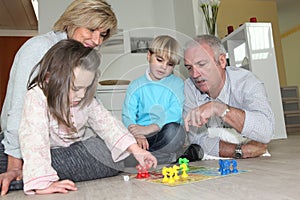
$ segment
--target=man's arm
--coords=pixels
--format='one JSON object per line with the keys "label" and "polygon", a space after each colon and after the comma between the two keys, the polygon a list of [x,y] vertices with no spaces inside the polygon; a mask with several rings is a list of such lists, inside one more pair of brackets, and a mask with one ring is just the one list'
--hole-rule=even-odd
{"label": "man's arm", "polygon": [[[267,148],[267,145],[259,142],[253,141],[248,142],[248,143],[241,146],[242,154],[242,158],[250,158],[257,157],[265,153]],[[223,141],[220,141],[219,144],[219,156],[222,157],[234,157],[235,151],[237,145],[235,144],[228,143]]]}

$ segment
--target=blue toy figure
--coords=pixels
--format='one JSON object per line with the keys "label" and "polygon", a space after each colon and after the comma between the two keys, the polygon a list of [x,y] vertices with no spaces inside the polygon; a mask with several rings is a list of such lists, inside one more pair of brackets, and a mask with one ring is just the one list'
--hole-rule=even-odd
{"label": "blue toy figure", "polygon": [[231,173],[238,173],[237,165],[237,161],[235,160],[221,160],[220,158],[219,163],[219,170],[218,170],[221,174],[222,175],[227,175]]}

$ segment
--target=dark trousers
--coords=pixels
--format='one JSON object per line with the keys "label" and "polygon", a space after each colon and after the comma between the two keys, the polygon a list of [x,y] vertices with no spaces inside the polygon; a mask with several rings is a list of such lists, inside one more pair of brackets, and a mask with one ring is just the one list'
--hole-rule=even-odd
{"label": "dark trousers", "polygon": [[[61,180],[65,179],[69,179],[75,182],[91,180],[96,179],[118,175],[119,171],[123,170],[123,162],[113,163],[110,152],[103,140],[97,137],[93,137],[83,141],[74,143],[68,147],[63,148],[51,149],[52,166],[57,172]],[[1,142],[0,147],[0,173],[6,172],[7,162],[7,156],[4,152],[4,147]],[[10,186],[10,190],[22,189],[23,185],[22,181],[13,181]],[[3,138],[3,134],[0,134],[0,142]]]}
{"label": "dark trousers", "polygon": [[[159,132],[152,134],[150,134],[147,138],[147,140],[149,144],[149,151],[157,158],[158,164],[169,164],[175,162],[178,157],[181,156],[184,151],[184,146],[186,137],[186,133],[184,129],[180,124],[173,122],[171,123],[165,124]],[[132,154],[129,157],[125,159],[125,166],[128,167],[132,167],[136,166],[137,162],[134,158]]]}

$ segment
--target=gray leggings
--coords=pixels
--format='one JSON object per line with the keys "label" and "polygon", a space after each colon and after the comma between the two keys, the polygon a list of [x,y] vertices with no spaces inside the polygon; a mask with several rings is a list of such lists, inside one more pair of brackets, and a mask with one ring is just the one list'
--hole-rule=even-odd
{"label": "gray leggings", "polygon": [[[97,137],[93,137],[83,141],[74,143],[68,147],[63,148],[51,149],[52,165],[57,172],[61,180],[65,179],[69,179],[75,182],[91,180],[96,179],[118,175],[117,174],[123,170],[123,162],[114,163],[112,160],[110,151],[109,150],[103,141],[103,140]],[[7,156],[4,152],[4,148],[1,142],[0,147],[0,173],[6,172],[7,160]],[[10,186],[10,190],[16,190],[23,189],[23,181],[13,181]],[[3,138],[3,134],[0,134],[0,142]]]}

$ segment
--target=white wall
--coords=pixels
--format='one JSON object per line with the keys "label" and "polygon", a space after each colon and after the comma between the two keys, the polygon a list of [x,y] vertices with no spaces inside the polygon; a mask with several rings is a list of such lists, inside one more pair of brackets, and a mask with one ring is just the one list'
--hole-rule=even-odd
{"label": "white wall", "polygon": [[71,0],[50,0],[52,1],[46,0],[38,0],[39,4],[39,21],[38,30],[39,34],[45,33],[51,30],[53,25],[64,11],[68,5],[73,1]]}
{"label": "white wall", "polygon": [[[131,54],[129,45],[130,37],[134,36],[143,37],[143,36],[154,37],[161,34],[169,34],[176,38],[182,45],[189,39],[195,35],[193,7],[192,1],[172,0],[128,0],[124,1],[116,0],[107,0],[111,5],[118,19],[118,28],[123,29],[125,33],[124,36],[124,52],[120,54],[108,55],[110,54],[103,54],[102,62],[101,66],[102,76],[100,79],[124,78],[133,79],[143,74],[147,64],[146,54]],[[39,0],[39,33],[45,33],[51,30],[51,28],[55,22],[60,16],[68,5],[73,1],[71,0],[51,0],[51,4],[46,0]],[[181,66],[176,68],[176,73],[184,78],[187,77],[187,73],[181,62]]]}

